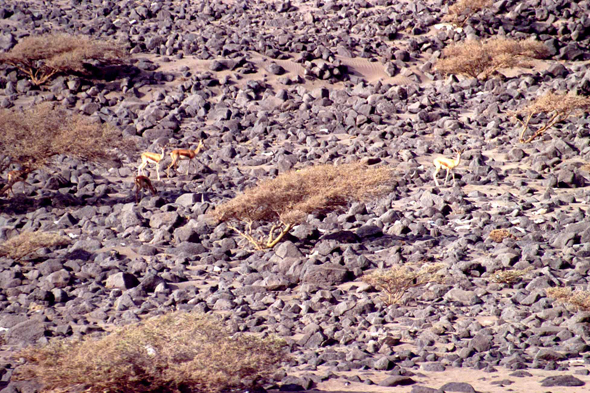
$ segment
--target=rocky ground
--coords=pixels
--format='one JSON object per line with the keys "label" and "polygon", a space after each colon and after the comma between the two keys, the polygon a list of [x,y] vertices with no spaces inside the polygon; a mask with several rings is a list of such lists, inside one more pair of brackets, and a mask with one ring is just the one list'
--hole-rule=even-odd
{"label": "rocky ground", "polygon": [[[8,356],[14,349],[58,337],[89,334],[172,310],[206,311],[223,315],[234,330],[279,335],[289,342],[293,358],[277,388],[370,391],[430,392],[521,391],[583,392],[590,381],[590,312],[577,311],[546,297],[548,287],[587,289],[590,260],[589,175],[584,168],[590,157],[589,118],[574,116],[531,144],[518,144],[519,129],[508,114],[549,89],[590,94],[590,1],[499,0],[460,30],[441,24],[449,6],[443,1],[134,1],[5,1],[0,2],[0,48],[7,51],[26,35],[58,31],[117,39],[129,45],[134,62],[129,67],[106,71],[100,80],[62,75],[40,90],[10,68],[0,72],[0,104],[3,108],[50,100],[119,126],[143,150],[159,152],[161,146],[188,148],[203,138],[207,148],[189,170],[154,183],[160,194],[135,204],[131,192],[139,157],[108,169],[64,158],[15,187],[17,197],[0,201],[0,239],[5,240],[27,230],[58,231],[72,238],[72,245],[56,250],[43,249],[20,264],[8,258],[0,259],[0,344],[5,360],[0,365],[1,384],[6,392],[35,391],[35,384],[10,381],[17,362]],[[346,211],[310,218],[273,251],[251,252],[226,225],[213,222],[207,212],[259,180],[311,164],[358,161],[395,166],[397,174],[393,193],[371,204],[354,204]],[[510,69],[487,81],[441,76],[433,68],[444,46],[472,37],[485,38],[499,34],[515,38],[535,37],[550,47],[551,59],[536,62],[534,69]],[[443,262],[446,280],[410,290],[404,304],[388,306],[360,277],[378,267]],[[454,187],[434,185],[432,158],[452,155],[452,148],[466,148]],[[496,282],[499,271],[528,270],[514,283]],[[498,244],[488,237],[493,229],[507,229],[512,235]]]}

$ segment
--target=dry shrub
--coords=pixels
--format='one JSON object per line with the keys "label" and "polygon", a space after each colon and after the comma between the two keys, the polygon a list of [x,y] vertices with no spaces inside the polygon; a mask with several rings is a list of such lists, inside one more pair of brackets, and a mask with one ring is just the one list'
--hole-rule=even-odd
{"label": "dry shrub", "polygon": [[495,272],[491,277],[491,281],[497,283],[512,284],[518,282],[534,269],[532,267],[528,267],[525,269],[513,269]]}
{"label": "dry shrub", "polygon": [[504,239],[508,238],[513,239],[518,239],[506,229],[495,229],[490,232],[490,233],[488,237],[493,241],[497,243],[501,243]]}
{"label": "dry shrub", "polygon": [[590,311],[590,291],[577,290],[573,292],[571,288],[565,288],[550,288],[546,289],[547,296],[556,300],[562,303],[568,304],[579,310],[586,311]]}
{"label": "dry shrub", "polygon": [[459,0],[448,8],[449,14],[445,16],[443,20],[447,21],[456,25],[460,27],[465,25],[470,18],[480,11],[484,9],[489,8],[493,4],[493,0]]}
{"label": "dry shrub", "polygon": [[[30,171],[37,168],[47,165],[50,159],[59,154],[90,161],[109,161],[116,157],[115,149],[119,147],[124,151],[129,152],[133,150],[133,145],[127,141],[123,141],[120,131],[107,124],[102,124],[89,117],[78,114],[74,114],[60,108],[55,108],[50,104],[44,103],[27,110],[0,110],[0,150],[10,158],[3,163],[1,170],[5,170],[12,162],[22,165]],[[0,190],[0,196],[8,191],[10,184]]]}
{"label": "dry shrub", "polygon": [[71,242],[68,237],[54,233],[39,231],[34,232],[24,232],[8,240],[0,245],[0,256],[6,256],[15,260],[20,260],[41,248],[49,248],[67,245]]}
{"label": "dry shrub", "polygon": [[443,58],[438,61],[436,67],[443,74],[461,74],[476,78],[486,79],[500,68],[507,68],[519,66],[529,66],[530,59],[539,59],[547,57],[549,53],[547,48],[543,43],[532,40],[519,41],[505,38],[493,38],[483,41],[470,40],[463,43],[458,43],[450,46],[443,51]]}
{"label": "dry shrub", "polygon": [[[544,95],[535,99],[525,107],[512,113],[513,119],[522,125],[522,130],[520,136],[520,142],[527,143],[544,134],[546,130],[558,123],[565,120],[570,116],[577,116],[590,111],[590,98],[586,97],[561,93],[549,92]],[[530,120],[536,116],[545,116],[548,120],[540,125],[536,130],[532,130],[532,134],[528,137],[524,137],[530,126]]]}
{"label": "dry shrub", "polygon": [[390,305],[399,303],[410,288],[421,286],[433,282],[442,282],[445,276],[440,272],[445,266],[441,263],[424,266],[419,269],[415,269],[408,266],[393,266],[389,269],[378,269],[362,277],[363,281],[373,286],[382,292],[384,302]]}
{"label": "dry shrub", "polygon": [[[226,222],[242,236],[258,249],[272,248],[296,225],[304,220],[308,214],[329,212],[343,207],[354,201],[364,201],[389,192],[393,174],[391,169],[386,167],[372,167],[359,163],[339,165],[322,165],[310,167],[297,171],[291,171],[281,175],[274,179],[263,181],[257,186],[216,207],[215,214],[218,220]],[[255,237],[252,227],[254,222],[272,223],[272,227],[268,235]],[[238,229],[238,223],[246,227],[243,231]]]}
{"label": "dry shrub", "polygon": [[16,377],[21,380],[36,378],[45,384],[45,389],[61,389],[69,391],[82,388],[86,392],[203,392],[214,393],[239,389],[246,390],[258,383],[268,383],[281,362],[285,360],[285,342],[270,338],[261,339],[250,335],[239,334],[233,335],[217,320],[203,314],[175,312],[153,318],[134,325],[130,325],[120,328],[98,340],[87,338],[80,341],[56,340],[45,346],[25,349],[17,355],[27,360]]}
{"label": "dry shrub", "polygon": [[86,72],[88,63],[113,64],[120,63],[128,57],[128,52],[115,42],[83,36],[76,36],[65,34],[47,34],[38,36],[31,36],[23,39],[8,52],[0,55],[0,62],[16,67],[28,76],[35,85],[40,85],[46,82],[53,76],[58,73]]}

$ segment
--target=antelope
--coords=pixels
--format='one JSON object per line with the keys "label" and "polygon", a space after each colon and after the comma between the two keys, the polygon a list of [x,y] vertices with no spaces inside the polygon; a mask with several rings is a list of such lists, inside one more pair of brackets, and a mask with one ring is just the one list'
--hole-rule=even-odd
{"label": "antelope", "polygon": [[143,169],[150,163],[155,164],[156,168],[157,175],[157,179],[160,180],[159,170],[159,166],[160,162],[165,156],[165,146],[163,146],[161,154],[149,152],[145,152],[141,154],[141,158],[142,162],[138,168],[138,176],[143,176]]}
{"label": "antelope", "polygon": [[456,153],[456,158],[454,159],[443,157],[438,157],[433,160],[434,166],[435,164],[436,169],[433,175],[434,180],[437,187],[439,186],[439,184],[436,176],[441,169],[442,168],[446,169],[446,173],[445,184],[446,185],[451,171],[453,175],[453,185],[455,185],[455,174],[454,169],[460,164],[461,160],[461,155],[465,150],[453,149]]}
{"label": "antelope", "polygon": [[136,203],[138,203],[139,199],[139,195],[141,190],[148,190],[152,193],[151,194],[155,196],[157,194],[157,190],[155,188],[152,184],[149,178],[145,176],[140,175],[135,178]]}
{"label": "antelope", "polygon": [[192,160],[199,152],[204,146],[202,139],[198,145],[196,149],[192,150],[188,149],[179,149],[173,150],[170,154],[172,159],[172,163],[168,166],[167,171],[167,176],[170,177],[170,173],[169,172],[170,168],[174,166],[174,169],[177,170],[178,166],[178,160],[189,160],[187,167],[186,176],[188,173],[190,168],[190,164]]}
{"label": "antelope", "polygon": [[30,167],[18,170],[13,170],[8,172],[7,177],[8,182],[0,191],[2,194],[10,191],[14,197],[15,195],[13,190],[13,186],[17,184],[15,183],[22,182],[26,184],[30,184],[26,180],[31,171]]}

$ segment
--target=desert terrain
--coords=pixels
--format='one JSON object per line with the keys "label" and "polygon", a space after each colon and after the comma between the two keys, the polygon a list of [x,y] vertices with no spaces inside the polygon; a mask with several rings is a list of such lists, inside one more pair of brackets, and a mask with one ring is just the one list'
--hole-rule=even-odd
{"label": "desert terrain", "polygon": [[[450,2],[431,0],[403,1],[382,0],[304,1],[99,0],[20,1],[4,0],[0,2],[0,50],[8,51],[25,36],[58,32],[122,41],[132,54],[128,66],[105,70],[101,76],[59,75],[40,88],[11,66],[0,69],[0,108],[17,108],[48,101],[117,126],[140,150],[113,167],[104,167],[62,156],[15,187],[16,196],[0,198],[0,243],[26,231],[55,231],[72,239],[70,246],[41,250],[21,261],[0,257],[0,392],[37,392],[42,388],[34,381],[11,380],[20,363],[10,355],[24,346],[43,344],[53,339],[97,334],[174,310],[217,314],[237,332],[279,336],[287,341],[292,359],[283,366],[273,390],[289,391],[404,392],[586,392],[590,383],[590,313],[546,295],[549,287],[589,291],[590,249],[590,121],[586,113],[569,117],[529,143],[519,142],[521,127],[510,114],[548,91],[590,96],[590,1],[500,0],[469,18],[461,28],[446,21]],[[263,180],[293,170],[325,163],[337,165],[357,161],[393,167],[395,176],[389,195],[324,215],[311,215],[272,250],[255,251],[229,227],[210,218],[216,206]],[[457,42],[499,36],[542,41],[551,55],[528,66],[502,69],[486,79],[442,74],[435,68],[445,48]],[[445,279],[408,289],[401,302],[388,305],[379,291],[362,280],[375,269],[442,263]],[[169,178],[164,173],[171,159],[164,160],[158,182],[153,165],[147,168],[158,195],[146,195],[136,204],[132,190],[141,152],[194,147],[202,140],[206,147],[186,169],[187,161]],[[444,184],[444,170],[435,185],[433,160],[438,157],[454,158],[454,149],[464,150],[455,172],[456,181]],[[496,242],[489,234],[503,228],[509,235]],[[531,125],[547,120],[540,116]]]}

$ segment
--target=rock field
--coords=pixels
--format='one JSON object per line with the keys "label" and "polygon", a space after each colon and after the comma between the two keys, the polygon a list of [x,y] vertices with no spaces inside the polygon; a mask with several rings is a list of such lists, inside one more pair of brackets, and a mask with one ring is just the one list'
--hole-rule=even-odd
{"label": "rock field", "polygon": [[[129,45],[133,61],[128,67],[105,70],[100,79],[61,75],[39,90],[11,67],[0,71],[0,107],[7,108],[50,100],[117,126],[144,151],[196,146],[202,138],[206,146],[186,173],[186,161],[175,175],[157,182],[153,165],[148,168],[159,194],[134,203],[132,186],[140,156],[108,169],[61,156],[52,167],[32,173],[28,185],[15,185],[16,197],[0,199],[0,242],[28,230],[57,231],[72,238],[71,246],[40,250],[22,263],[0,257],[0,389],[4,392],[35,392],[35,382],[10,382],[18,362],[8,356],[14,349],[60,337],[90,334],[176,309],[219,313],[235,331],[277,335],[289,341],[292,358],[275,388],[286,390],[322,390],[426,392],[585,391],[590,381],[590,312],[576,310],[547,297],[547,287],[589,290],[590,252],[590,122],[587,116],[571,117],[528,145],[517,142],[520,129],[508,114],[550,89],[590,95],[590,0],[498,0],[459,30],[442,23],[449,4],[440,0],[326,0],[302,1],[107,0],[33,1],[0,0],[0,50],[9,50],[24,36],[57,31],[117,39]],[[308,165],[359,161],[396,167],[395,187],[387,197],[323,216],[311,216],[272,251],[251,251],[231,229],[210,219],[215,206],[263,179]],[[498,36],[541,39],[551,51],[550,59],[534,62],[534,67],[505,70],[487,81],[439,74],[434,67],[445,46],[470,38]],[[444,263],[445,281],[410,289],[404,303],[390,306],[361,277],[376,268],[433,263]],[[439,156],[453,157],[453,148],[465,149],[454,185],[435,187],[432,160]],[[526,271],[520,279],[507,283],[497,279],[503,271]],[[511,235],[499,243],[488,238],[493,229],[506,229]]]}

